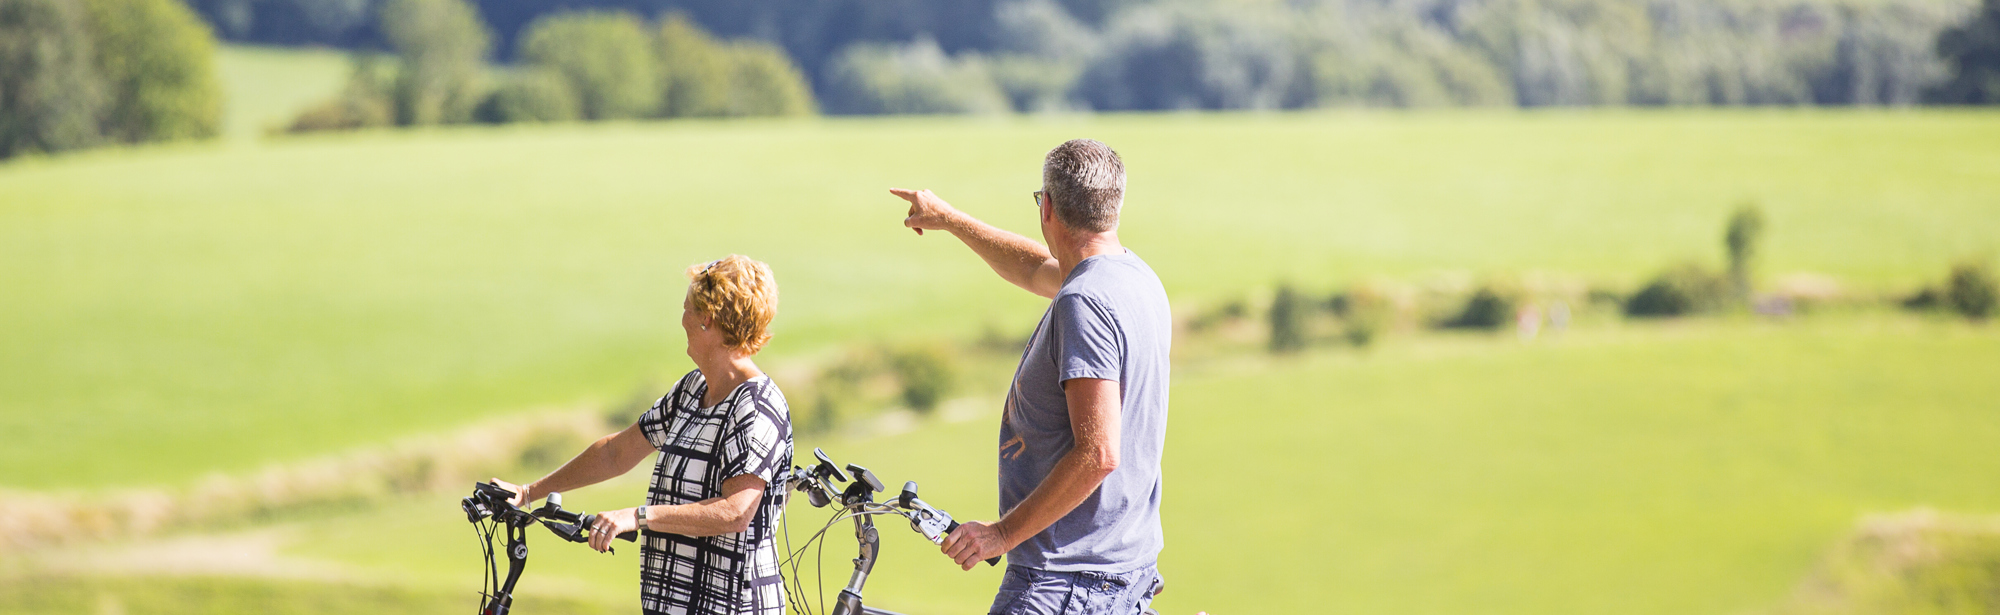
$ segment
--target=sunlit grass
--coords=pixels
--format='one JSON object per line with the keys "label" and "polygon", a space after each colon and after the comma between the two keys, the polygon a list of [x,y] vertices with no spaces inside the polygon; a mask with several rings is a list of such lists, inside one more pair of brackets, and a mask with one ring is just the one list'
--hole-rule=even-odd
{"label": "sunlit grass", "polygon": [[33,488],[184,482],[210,471],[239,471],[501,413],[624,397],[643,380],[663,381],[686,367],[673,326],[684,266],[736,251],[772,262],[785,295],[770,362],[882,337],[970,337],[989,324],[1023,330],[1039,309],[1034,299],[998,282],[952,238],[910,235],[886,186],[931,187],[975,215],[1035,235],[1029,198],[1043,151],[1066,137],[1095,136],[1122,149],[1132,173],[1124,239],[1158,269],[1177,301],[1192,302],[1264,286],[1282,278],[1327,286],[1365,276],[1540,271],[1627,284],[1670,261],[1719,253],[1719,221],[1745,198],[1763,203],[1772,221],[1764,271],[1823,271],[1865,288],[1910,286],[1938,276],[1953,257],[1992,248],[2000,223],[1990,206],[2000,179],[2000,115],[1974,113],[1716,112],[1341,114],[1105,117],[1044,120],[897,119],[482,128],[290,138],[258,147],[112,150],[0,167],[0,369],[0,429],[35,445],[0,449],[0,481]]}
{"label": "sunlit grass", "polygon": [[[1293,360],[1252,360],[1180,378],[1174,390],[1166,472],[1163,612],[1579,613],[1739,613],[1774,606],[1804,578],[1815,559],[1866,513],[1928,506],[1976,512],[2000,507],[1991,485],[2000,478],[2000,425],[1987,417],[2000,386],[1988,373],[2000,350],[2000,329],[1902,317],[1849,314],[1789,322],[1674,323],[1577,331],[1524,346],[1508,337],[1460,336],[1394,340],[1369,354],[1321,350]],[[296,555],[354,564],[427,587],[469,586],[477,577],[477,554],[451,501],[442,496],[341,520],[297,524]],[[918,479],[926,499],[963,517],[992,518],[994,413],[970,422],[936,422],[918,432],[872,439],[800,439],[799,451],[824,445],[839,461],[866,464],[892,486]],[[885,556],[870,584],[871,603],[913,613],[975,612],[989,601],[998,571],[959,572],[914,534],[892,524],[884,534]],[[528,587],[558,595],[628,601],[636,562],[629,554],[603,556],[540,536]],[[568,503],[591,510],[631,505],[644,487],[629,480],[569,494]],[[827,543],[828,583],[842,583],[854,546],[842,525]],[[797,504],[790,511],[795,537],[826,519],[826,512]]]}

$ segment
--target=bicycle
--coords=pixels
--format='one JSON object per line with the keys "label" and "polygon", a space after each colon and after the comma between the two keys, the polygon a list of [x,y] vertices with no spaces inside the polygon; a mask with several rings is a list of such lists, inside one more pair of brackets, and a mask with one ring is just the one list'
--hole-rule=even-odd
{"label": "bicycle", "polygon": [[[507,615],[511,608],[514,589],[525,567],[527,557],[526,528],[538,522],[560,537],[570,542],[584,543],[589,541],[589,529],[595,522],[597,516],[579,511],[567,511],[561,507],[561,493],[549,493],[542,506],[532,511],[524,510],[510,503],[517,494],[492,484],[481,482],[476,484],[472,495],[461,500],[461,507],[481,538],[485,559],[486,575],[481,592],[480,615]],[[500,527],[506,527],[506,544],[504,552],[509,562],[509,570],[503,584],[499,577],[492,540]],[[637,535],[635,531],[618,534],[617,538],[631,542],[636,541]]]}
{"label": "bicycle", "polygon": [[[789,586],[786,593],[794,612],[810,615],[816,612],[803,598],[805,591],[798,571],[803,562],[803,554],[817,540],[823,545],[826,532],[843,519],[853,519],[860,553],[853,561],[854,570],[847,585],[839,593],[830,615],[901,615],[896,612],[865,606],[861,592],[879,555],[879,533],[871,517],[883,515],[896,515],[908,519],[913,530],[935,544],[941,544],[945,536],[961,525],[949,515],[918,498],[918,483],[909,480],[895,499],[880,503],[874,502],[874,494],[884,491],[884,484],[867,468],[849,463],[844,474],[823,450],[815,448],[814,455],[818,463],[810,469],[795,467],[788,481],[792,489],[806,493],[810,504],[818,509],[833,505],[838,492],[840,507],[824,526],[795,551],[790,549],[788,532],[786,563],[793,572],[785,577]],[[984,560],[990,565],[997,565],[1000,557]],[[837,489],[834,480],[849,484],[843,489]],[[824,595],[821,591],[820,612],[824,612]]]}
{"label": "bicycle", "polygon": [[[817,462],[811,469],[794,466],[786,478],[787,488],[805,493],[810,504],[818,509],[840,503],[833,517],[798,549],[790,549],[788,518],[785,532],[787,553],[779,568],[792,571],[784,576],[792,612],[810,615],[825,611],[822,590],[817,611],[804,599],[805,587],[800,572],[806,551],[819,541],[823,552],[825,533],[841,520],[853,519],[860,551],[848,584],[840,591],[830,615],[901,615],[895,612],[864,606],[862,592],[879,554],[879,532],[872,517],[890,514],[906,518],[914,530],[935,544],[941,544],[945,536],[960,526],[949,514],[917,498],[918,483],[908,480],[896,498],[886,502],[874,502],[874,494],[884,491],[884,484],[867,468],[850,463],[844,473],[822,449],[813,449]],[[476,482],[473,494],[461,500],[461,507],[481,538],[487,572],[481,592],[480,615],[507,615],[511,608],[514,590],[527,560],[527,527],[539,523],[567,542],[587,543],[596,515],[562,509],[560,493],[550,493],[541,507],[529,512],[510,503],[516,494],[496,485]],[[500,578],[492,541],[501,527],[506,528],[504,553],[510,563],[504,581]],[[620,533],[616,538],[636,542],[637,532]],[[986,560],[989,565],[998,565],[999,556]]]}

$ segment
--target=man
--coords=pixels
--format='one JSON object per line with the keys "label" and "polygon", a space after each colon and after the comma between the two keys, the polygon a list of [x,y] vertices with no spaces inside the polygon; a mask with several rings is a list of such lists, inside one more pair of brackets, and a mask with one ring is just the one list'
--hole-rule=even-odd
{"label": "man", "polygon": [[1006,281],[1052,300],[1024,353],[1007,396],[1000,433],[999,468],[1001,518],[992,522],[969,521],[946,538],[941,550],[966,569],[987,558],[1008,554],[1009,567],[990,611],[996,614],[1124,614],[1145,612],[1162,584],[1155,566],[1163,541],[1158,512],[1161,495],[1160,463],[1167,413],[1172,322],[1166,294],[1156,274],[1136,255],[1121,246],[1116,232],[1126,178],[1121,159],[1104,143],[1079,138],[1050,150],[1043,166],[1043,189],[1033,192],[1046,245],[984,223],[957,210],[928,190],[890,190],[911,204],[904,224],[921,235],[927,230],[947,231],[960,239]]}

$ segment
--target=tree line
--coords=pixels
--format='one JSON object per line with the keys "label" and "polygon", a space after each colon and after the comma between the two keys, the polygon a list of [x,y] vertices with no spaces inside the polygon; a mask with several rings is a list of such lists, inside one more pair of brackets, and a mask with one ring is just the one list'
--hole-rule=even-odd
{"label": "tree line", "polygon": [[[2000,2],[1965,0],[1783,0],[1761,4],[1716,0],[1327,0],[1255,4],[1214,0],[766,0],[754,3],[677,0],[585,0],[557,5],[506,0],[477,0],[476,10],[499,35],[498,58],[519,59],[528,51],[524,34],[550,12],[587,6],[644,16],[683,15],[710,32],[776,44],[799,65],[828,111],[838,113],[905,113],[1064,109],[1124,110],[1297,108],[1335,106],[1766,105],[1891,105],[2000,102]],[[394,36],[362,9],[391,0],[332,3],[311,0],[193,0],[224,32],[248,40],[361,44]]]}
{"label": "tree line", "polygon": [[213,66],[214,37],[196,14],[176,0],[0,0],[0,160],[26,153],[58,152],[109,142],[130,143],[208,137],[219,132],[223,98]]}
{"label": "tree line", "polygon": [[494,0],[219,0],[173,0],[0,0],[0,157],[123,142],[205,137],[218,132],[221,100],[213,68],[214,31],[231,40],[347,45],[360,51],[353,77],[339,95],[298,118],[296,130],[445,123],[828,113],[987,113],[1067,110],[1280,109],[1347,106],[1770,105],[2000,104],[2000,0],[1800,0],[1748,3],[1727,0],[1297,0],[1278,4],[1215,0],[766,0],[754,3],[677,0],[584,0],[557,4]]}
{"label": "tree line", "polygon": [[390,125],[420,125],[480,122],[496,123],[643,118],[799,115],[815,112],[815,102],[804,76],[779,47],[753,40],[722,41],[678,13],[651,24],[625,12],[585,11],[547,14],[519,34],[517,64],[506,67],[487,66],[493,38],[471,4],[461,0],[388,0],[381,5],[383,32],[390,55],[359,54],[349,84],[335,97],[302,113],[289,128],[296,132]]}

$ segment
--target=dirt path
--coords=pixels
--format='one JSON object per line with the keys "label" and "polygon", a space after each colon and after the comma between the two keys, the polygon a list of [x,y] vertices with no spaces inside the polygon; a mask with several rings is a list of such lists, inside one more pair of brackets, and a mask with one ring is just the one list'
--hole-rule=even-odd
{"label": "dirt path", "polygon": [[291,532],[283,528],[264,528],[236,533],[193,535],[126,543],[106,544],[50,549],[32,556],[34,567],[51,572],[82,574],[214,575],[330,581],[359,579],[361,575],[344,565],[283,554],[282,549],[292,541]]}

